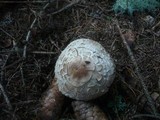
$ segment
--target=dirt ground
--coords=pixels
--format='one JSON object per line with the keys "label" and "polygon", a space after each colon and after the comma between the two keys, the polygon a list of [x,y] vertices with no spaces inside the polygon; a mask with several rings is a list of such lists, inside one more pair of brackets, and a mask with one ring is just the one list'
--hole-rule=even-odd
{"label": "dirt ground", "polygon": [[[0,3],[0,85],[0,120],[34,120],[38,119],[37,113],[39,106],[39,101],[51,82],[54,76],[54,66],[57,59],[62,50],[72,41],[78,38],[90,38],[102,44],[111,55],[115,62],[116,66],[116,77],[108,93],[94,101],[106,114],[109,120],[115,120],[142,119],[146,120],[155,119],[160,119],[159,115],[154,115],[149,102],[147,102],[147,97],[144,91],[144,87],[141,83],[136,71],[136,67],[123,41],[117,26],[117,20],[120,27],[122,34],[127,40],[139,69],[139,73],[143,80],[148,92],[153,99],[154,106],[159,114],[160,110],[160,98],[159,94],[160,90],[160,14],[159,10],[152,13],[148,12],[140,13],[135,12],[133,16],[130,16],[126,14],[115,14],[112,9],[113,1],[111,0],[84,0],[77,2],[66,0],[52,0],[50,4],[42,0],[41,2],[23,2],[23,1],[15,3]],[[72,100],[66,98],[61,117],[66,120],[75,119],[73,110],[70,104]]]}

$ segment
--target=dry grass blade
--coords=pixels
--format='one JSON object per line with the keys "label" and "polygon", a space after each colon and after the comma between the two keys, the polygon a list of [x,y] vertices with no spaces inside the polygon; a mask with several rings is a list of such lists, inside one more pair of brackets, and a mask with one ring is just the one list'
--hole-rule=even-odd
{"label": "dry grass blade", "polygon": [[73,6],[79,2],[81,0],[73,0],[73,2],[72,2],[61,9],[50,14],[48,14],[48,16],[53,15],[60,13],[65,10]]}
{"label": "dry grass blade", "polygon": [[37,54],[42,54],[53,55],[57,53],[55,52],[51,52],[39,51],[34,51],[30,53]]}
{"label": "dry grass blade", "polygon": [[4,89],[4,88],[0,82],[0,89],[2,93],[7,104],[9,110],[12,110],[12,106],[6,93]]}
{"label": "dry grass blade", "polygon": [[147,118],[160,120],[160,117],[158,116],[147,114],[139,114],[135,115],[131,117],[133,119],[140,118],[144,117],[142,118]]}
{"label": "dry grass blade", "polygon": [[137,75],[139,79],[141,85],[145,94],[145,96],[146,96],[152,110],[155,116],[157,114],[156,109],[153,102],[151,97],[146,86],[144,82],[144,80],[142,76],[139,71],[139,68],[136,61],[134,56],[131,50],[131,49],[127,43],[125,39],[124,35],[123,35],[118,22],[117,19],[115,22],[119,32],[124,44],[126,47],[129,55],[132,61],[135,68],[135,72]]}
{"label": "dry grass blade", "polygon": [[108,120],[108,119],[101,109],[97,106],[93,104],[87,102],[79,101],[76,101],[72,102],[72,104],[75,114],[77,120]]}
{"label": "dry grass blade", "polygon": [[[37,17],[36,16],[32,23],[26,37],[26,43],[28,42],[31,34],[31,30],[36,22],[37,21]],[[26,58],[26,56],[27,44],[24,46],[23,57],[24,58]]]}
{"label": "dry grass blade", "polygon": [[1,28],[0,29],[0,30],[6,34],[7,35],[14,40],[16,39],[7,32]]}
{"label": "dry grass blade", "polygon": [[4,61],[0,61],[2,62],[2,65],[0,67],[0,89],[2,93],[7,104],[9,110],[12,110],[12,106],[8,97],[4,88],[2,84],[4,80],[3,79],[4,72],[3,69],[5,66],[9,57],[9,54],[6,59]]}

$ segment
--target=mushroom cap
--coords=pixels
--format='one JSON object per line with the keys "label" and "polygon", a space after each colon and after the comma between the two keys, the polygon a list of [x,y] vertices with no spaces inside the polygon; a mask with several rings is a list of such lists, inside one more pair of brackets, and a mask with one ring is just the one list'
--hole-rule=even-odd
{"label": "mushroom cap", "polygon": [[98,97],[106,93],[108,90],[112,82],[113,82],[115,70],[115,66],[109,54],[109,53],[106,52],[104,47],[97,42],[89,39],[83,39],[78,39],[72,42],[63,50],[58,59],[55,66],[55,77],[57,78],[57,82],[59,89],[64,95],[74,99],[81,100],[85,100],[85,101],[93,99]]}

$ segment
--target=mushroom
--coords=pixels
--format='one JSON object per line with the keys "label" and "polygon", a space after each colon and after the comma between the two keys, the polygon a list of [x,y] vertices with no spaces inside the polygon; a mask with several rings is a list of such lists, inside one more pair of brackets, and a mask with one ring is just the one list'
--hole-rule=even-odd
{"label": "mushroom", "polygon": [[97,42],[89,39],[83,39],[78,39],[72,42],[63,50],[58,59],[55,66],[55,76],[57,80],[59,90],[64,94],[64,95],[77,100],[83,100],[87,101],[93,99],[94,99],[106,93],[108,90],[110,86],[113,81],[114,77],[115,66],[110,56],[106,51],[104,47]]}
{"label": "mushroom", "polygon": [[[57,118],[58,114],[54,114],[57,113],[61,113],[58,111],[56,111],[58,107],[62,106],[63,100],[62,102],[64,96],[67,96],[73,99],[77,100],[77,102],[73,102],[72,106],[74,107],[76,106],[75,112],[80,112],[81,110],[81,106],[85,106],[86,105],[91,106],[93,107],[87,107],[86,111],[84,112],[86,113],[90,113],[92,118],[98,118],[94,120],[98,120],[99,116],[101,116],[101,118],[106,118],[106,119],[103,120],[107,120],[108,119],[104,116],[106,114],[98,114],[102,112],[100,111],[98,107],[92,104],[92,106],[89,102],[85,102],[96,98],[106,93],[108,90],[114,79],[115,74],[115,66],[113,61],[109,54],[102,45],[95,41],[88,39],[83,39],[78,39],[72,42],[63,50],[58,59],[55,66],[55,74],[56,84],[54,81],[53,83],[46,93],[42,100],[41,104],[42,106],[41,111],[42,115],[42,119],[46,119],[47,117],[47,120],[52,119],[52,117]],[[76,118],[83,118],[84,114],[80,114],[83,116],[79,116]],[[91,116],[87,114],[86,118]],[[95,111],[99,111],[96,114]],[[62,97],[60,98],[57,97]]]}

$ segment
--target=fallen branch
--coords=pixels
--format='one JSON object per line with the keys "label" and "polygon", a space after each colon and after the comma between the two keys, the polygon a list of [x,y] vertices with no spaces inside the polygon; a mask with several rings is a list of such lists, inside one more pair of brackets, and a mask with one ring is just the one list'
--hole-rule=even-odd
{"label": "fallen branch", "polygon": [[137,75],[140,83],[143,89],[145,95],[147,99],[152,110],[155,116],[157,113],[157,112],[151,97],[146,86],[143,78],[139,71],[140,71],[135,58],[131,49],[125,39],[124,35],[123,35],[118,22],[117,19],[115,22],[119,32],[124,44],[126,47],[129,55],[135,68],[135,72]]}

